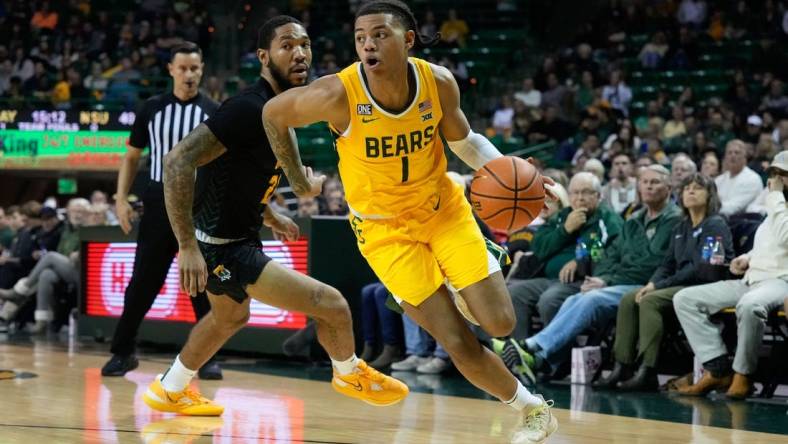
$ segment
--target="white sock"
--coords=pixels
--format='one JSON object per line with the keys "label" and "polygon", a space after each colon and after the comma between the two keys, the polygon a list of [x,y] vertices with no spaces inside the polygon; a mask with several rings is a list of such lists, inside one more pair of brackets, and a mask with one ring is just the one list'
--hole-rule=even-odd
{"label": "white sock", "polygon": [[359,361],[355,353],[351,357],[344,361],[338,361],[331,358],[332,365],[339,375],[348,375],[352,373]]}
{"label": "white sock", "polygon": [[196,370],[191,370],[185,367],[181,361],[178,354],[175,359],[172,365],[162,377],[161,382],[164,389],[169,392],[179,392],[185,389],[191,380],[197,372]]}
{"label": "white sock", "polygon": [[518,411],[530,410],[543,404],[543,400],[534,395],[526,388],[522,384],[518,379],[517,382],[517,389],[513,397],[509,400],[503,402]]}

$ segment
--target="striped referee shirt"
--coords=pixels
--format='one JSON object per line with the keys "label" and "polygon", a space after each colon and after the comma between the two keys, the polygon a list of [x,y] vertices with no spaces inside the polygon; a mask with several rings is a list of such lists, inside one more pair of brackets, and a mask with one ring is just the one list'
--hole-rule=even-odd
{"label": "striped referee shirt", "polygon": [[150,148],[150,180],[161,183],[163,176],[163,158],[176,144],[198,125],[212,115],[218,107],[217,103],[200,93],[188,101],[181,101],[172,92],[152,97],[145,101],[136,115],[129,139],[128,144],[132,147],[139,149]]}

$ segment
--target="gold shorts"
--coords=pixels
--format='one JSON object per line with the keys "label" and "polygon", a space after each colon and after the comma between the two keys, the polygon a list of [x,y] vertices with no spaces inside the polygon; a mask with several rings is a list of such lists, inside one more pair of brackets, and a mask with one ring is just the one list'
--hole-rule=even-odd
{"label": "gold shorts", "polygon": [[460,290],[482,280],[501,269],[498,260],[488,252],[484,238],[472,214],[471,208],[459,186],[452,183],[442,190],[440,198],[435,205],[431,204],[398,217],[383,219],[366,219],[350,214],[350,221],[357,238],[357,243],[360,251],[385,287],[400,301],[405,301],[417,307],[447,281],[455,289]]}

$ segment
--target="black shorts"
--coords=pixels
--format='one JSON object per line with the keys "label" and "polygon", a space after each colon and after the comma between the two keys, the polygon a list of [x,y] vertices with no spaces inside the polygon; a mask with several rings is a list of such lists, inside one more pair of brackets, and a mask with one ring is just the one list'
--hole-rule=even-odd
{"label": "black shorts", "polygon": [[217,245],[197,242],[206,262],[208,271],[207,290],[211,293],[217,295],[227,295],[237,302],[242,303],[248,296],[245,287],[250,284],[255,283],[265,267],[272,259],[262,252],[259,240],[249,239],[222,245]]}

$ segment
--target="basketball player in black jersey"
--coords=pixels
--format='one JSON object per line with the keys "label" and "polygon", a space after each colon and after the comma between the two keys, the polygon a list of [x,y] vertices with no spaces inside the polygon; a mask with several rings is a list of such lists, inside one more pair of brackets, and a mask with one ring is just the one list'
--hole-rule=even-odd
{"label": "basketball player in black jersey", "polygon": [[[333,387],[339,392],[375,405],[390,405],[407,396],[408,388],[402,382],[377,372],[355,356],[350,312],[346,301],[336,289],[280,265],[262,253],[259,236],[261,224],[269,226],[276,235],[294,241],[299,235],[298,226],[290,219],[271,210],[266,203],[277,186],[282,173],[263,129],[262,109],[267,100],[291,87],[306,84],[312,56],[309,38],[303,25],[292,17],[280,16],[271,19],[260,29],[257,54],[262,66],[261,77],[257,83],[224,103],[215,114],[191,133],[166,157],[164,182],[167,211],[180,248],[179,265],[181,285],[192,296],[207,288],[212,310],[193,329],[185,346],[166,373],[153,381],[142,398],[149,407],[160,411],[206,416],[221,415],[223,408],[187,387],[196,370],[248,321],[250,298],[284,309],[303,312],[314,319],[318,326],[318,339],[331,357],[334,368]],[[307,167],[306,173],[311,188],[303,195],[318,195],[326,176],[315,177]]]}

